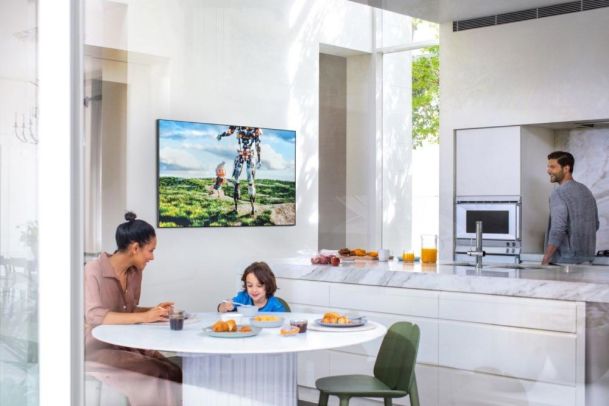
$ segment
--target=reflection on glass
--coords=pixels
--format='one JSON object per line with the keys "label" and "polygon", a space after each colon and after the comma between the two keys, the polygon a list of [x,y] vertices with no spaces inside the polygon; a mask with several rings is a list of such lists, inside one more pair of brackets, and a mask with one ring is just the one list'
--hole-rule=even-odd
{"label": "reflection on glass", "polygon": [[37,72],[36,2],[24,0],[7,0],[0,3],[0,27],[4,28],[0,34],[3,52],[0,68],[0,117],[7,118],[0,121],[0,334],[0,405],[38,405],[38,284],[37,263],[38,241],[37,203],[37,145],[38,141]]}

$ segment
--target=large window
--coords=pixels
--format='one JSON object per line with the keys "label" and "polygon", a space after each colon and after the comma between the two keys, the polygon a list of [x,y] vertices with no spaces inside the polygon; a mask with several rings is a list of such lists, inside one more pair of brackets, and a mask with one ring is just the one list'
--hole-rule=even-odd
{"label": "large window", "polygon": [[[419,252],[420,246],[420,236],[424,234],[439,234],[439,228],[439,90],[439,45],[423,46],[413,51],[412,66],[412,140],[413,144],[412,165],[413,188],[412,193],[412,210],[413,214],[412,231],[412,248],[415,252]],[[438,25],[421,20],[413,19],[413,39],[414,43],[439,40]]]}

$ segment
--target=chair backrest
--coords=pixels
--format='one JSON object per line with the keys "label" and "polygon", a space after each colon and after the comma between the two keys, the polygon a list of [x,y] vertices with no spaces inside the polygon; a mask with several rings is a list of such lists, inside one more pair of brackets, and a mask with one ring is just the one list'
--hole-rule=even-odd
{"label": "chair backrest", "polygon": [[275,297],[284,307],[286,312],[291,312],[290,306],[288,304],[285,300],[279,297],[275,296]]}
{"label": "chair backrest", "polygon": [[420,337],[420,330],[417,325],[407,322],[397,322],[390,327],[384,338],[378,353],[374,368],[374,376],[380,380],[393,390],[399,390],[408,391],[414,373]]}

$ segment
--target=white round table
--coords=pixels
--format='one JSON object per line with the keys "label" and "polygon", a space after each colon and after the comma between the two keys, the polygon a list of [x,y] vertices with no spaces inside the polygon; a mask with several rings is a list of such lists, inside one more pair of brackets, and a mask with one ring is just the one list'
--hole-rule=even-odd
{"label": "white round table", "polygon": [[[341,332],[312,331],[287,337],[281,336],[278,328],[263,328],[257,336],[242,338],[219,338],[207,336],[202,330],[219,319],[221,315],[215,313],[198,313],[192,322],[187,321],[182,331],[171,331],[167,323],[130,325],[102,325],[92,329],[95,339],[119,346],[175,352],[183,357],[183,402],[184,406],[202,404],[234,406],[257,406],[262,405],[295,406],[297,402],[297,353],[356,345],[382,337],[387,331],[383,325],[368,320],[371,329],[363,331],[346,328]],[[301,313],[272,313],[287,319],[308,320],[309,326],[317,319],[321,318],[321,314]]]}

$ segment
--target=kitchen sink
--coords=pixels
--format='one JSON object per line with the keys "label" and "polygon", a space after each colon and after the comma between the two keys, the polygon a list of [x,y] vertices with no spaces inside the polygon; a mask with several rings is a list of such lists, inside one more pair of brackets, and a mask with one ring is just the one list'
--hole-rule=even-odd
{"label": "kitchen sink", "polygon": [[[483,263],[482,269],[487,270],[499,270],[503,269],[506,270],[510,269],[521,270],[559,270],[563,268],[558,265],[527,264],[493,263]],[[461,262],[447,262],[442,265],[462,266],[467,267],[475,267],[475,262],[467,262],[463,261]]]}
{"label": "kitchen sink", "polygon": [[490,268],[509,269],[545,269],[546,267],[539,265],[532,265],[512,264],[495,264],[487,266]]}
{"label": "kitchen sink", "polygon": [[490,268],[509,269],[532,270],[559,270],[563,267],[556,265],[552,265],[530,264],[493,264],[487,266]]}
{"label": "kitchen sink", "polygon": [[475,266],[475,262],[467,262],[464,261],[460,262],[444,262],[439,265],[461,266]]}
{"label": "kitchen sink", "polygon": [[518,277],[520,271],[518,270],[502,268],[493,268],[484,266],[482,269],[477,269],[473,266],[459,266],[459,268],[456,268],[454,272],[458,275],[471,276],[504,277],[511,278]]}

